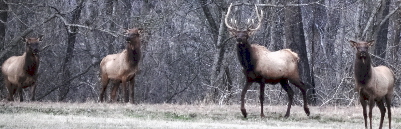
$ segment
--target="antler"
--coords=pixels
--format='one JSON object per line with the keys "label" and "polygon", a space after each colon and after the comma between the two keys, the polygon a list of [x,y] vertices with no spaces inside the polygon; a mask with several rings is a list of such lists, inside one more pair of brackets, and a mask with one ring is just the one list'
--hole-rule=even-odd
{"label": "antler", "polygon": [[231,2],[227,12],[225,16],[225,23],[228,28],[234,30],[235,30],[237,29],[233,27],[228,24],[228,17],[231,11],[232,4]]}
{"label": "antler", "polygon": [[257,27],[253,29],[249,28],[248,30],[253,31],[255,31],[259,29],[260,28],[263,17],[263,10],[261,10],[261,14],[260,15],[257,7],[255,4],[255,11],[257,15],[259,21],[258,22]]}

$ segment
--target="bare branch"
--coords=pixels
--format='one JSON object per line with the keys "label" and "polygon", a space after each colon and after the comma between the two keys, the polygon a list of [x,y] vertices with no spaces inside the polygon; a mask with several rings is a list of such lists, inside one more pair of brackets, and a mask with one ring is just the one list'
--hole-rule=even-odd
{"label": "bare branch", "polygon": [[381,3],[379,2],[378,4],[374,9],[372,13],[369,18],[368,22],[367,22],[365,27],[362,33],[362,35],[361,35],[364,40],[367,40],[365,39],[369,36],[367,36],[367,32],[369,29],[372,24],[373,26],[374,18],[379,11],[380,7],[381,7]]}
{"label": "bare branch", "polygon": [[11,40],[9,44],[11,44],[10,46],[6,46],[4,50],[0,52],[0,57],[2,57],[11,50],[13,49],[10,49],[16,46],[17,46],[17,42],[21,41],[20,40],[20,37],[24,37],[33,31],[33,29],[48,22],[56,17],[57,16],[53,15],[43,22],[35,24],[31,26],[27,29],[23,31],[20,35],[16,36]]}
{"label": "bare branch", "polygon": [[320,107],[324,106],[325,105],[336,97],[337,94],[339,89],[346,79],[354,79],[351,77],[345,77],[347,78],[342,78],[341,82],[340,83],[336,88],[335,92],[332,96],[332,97],[327,100],[320,105]]}
{"label": "bare branch", "polygon": [[[256,4],[256,6],[269,7],[291,7],[304,6],[317,5],[321,5],[325,6],[318,1],[317,2],[313,2],[304,4],[291,4],[281,5],[267,4]],[[244,4],[247,5],[249,4]]]}
{"label": "bare branch", "polygon": [[76,32],[72,32],[70,27],[78,27],[87,29],[92,30],[96,30],[107,33],[115,37],[117,37],[121,35],[122,35],[122,34],[110,31],[111,30],[108,30],[96,28],[91,27],[78,24],[72,24],[68,23],[66,19],[62,16],[60,14],[56,14],[56,17],[60,18],[63,22],[65,26],[67,26],[69,34],[70,33],[74,33]]}
{"label": "bare branch", "polygon": [[44,96],[38,97],[37,101],[38,100],[39,100],[45,97],[51,93],[59,88],[64,86],[68,84],[72,81],[86,73],[95,65],[96,65],[95,63],[91,65],[86,68],[83,72],[79,73],[74,76],[70,78],[61,85],[60,85],[56,87],[55,87],[43,95]]}
{"label": "bare branch", "polygon": [[384,17],[384,19],[380,22],[379,27],[381,27],[387,20],[388,22],[388,19],[400,9],[401,4],[400,2],[399,6],[397,6],[394,10]]}

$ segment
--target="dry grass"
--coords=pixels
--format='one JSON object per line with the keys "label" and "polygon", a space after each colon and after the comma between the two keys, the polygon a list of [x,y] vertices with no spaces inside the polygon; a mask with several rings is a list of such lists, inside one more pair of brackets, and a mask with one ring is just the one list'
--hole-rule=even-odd
{"label": "dry grass", "polygon": [[[137,104],[139,105],[123,104],[95,103],[58,103],[36,102],[32,103],[0,102],[0,128],[258,128],[281,129],[335,129],[364,128],[361,106],[351,107],[311,107],[311,116],[307,117],[301,106],[293,106],[290,118],[284,120],[283,116],[285,113],[286,106],[265,106],[265,112],[266,118],[259,118],[260,108],[257,104],[248,104],[247,109],[249,114],[249,118],[243,118],[239,109],[239,105],[184,105],[162,104]],[[392,128],[401,128],[401,123],[400,108],[392,108],[393,114]],[[379,111],[377,107],[373,111],[374,121],[374,128],[378,128],[379,118]],[[388,119],[386,118],[384,122],[384,127],[388,127]]]}

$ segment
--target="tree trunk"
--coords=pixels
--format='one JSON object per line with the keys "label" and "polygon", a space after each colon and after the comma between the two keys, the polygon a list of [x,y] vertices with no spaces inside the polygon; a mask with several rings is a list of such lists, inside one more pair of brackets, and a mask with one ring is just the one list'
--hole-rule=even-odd
{"label": "tree trunk", "polygon": [[[0,49],[1,51],[5,50],[5,41],[6,25],[8,15],[6,10],[8,10],[8,6],[4,1],[0,1],[0,11],[3,11],[1,12],[0,13]],[[6,91],[3,85],[5,83],[1,83],[0,86],[0,98],[5,98],[5,95],[7,94],[4,94],[7,90]],[[7,59],[6,58],[2,58],[0,55],[0,62],[5,62],[3,61]],[[0,76],[0,80],[3,80],[3,76]]]}
{"label": "tree trunk", "polygon": [[5,42],[5,39],[6,27],[5,23],[7,22],[8,13],[7,15],[8,6],[4,1],[0,1],[0,39],[1,43],[0,46],[0,50],[3,50],[5,45],[4,40]]}
{"label": "tree trunk", "polygon": [[[399,61],[399,57],[397,55],[398,51],[400,47],[400,43],[401,27],[401,17],[399,17],[401,14],[401,9],[397,9],[393,17],[391,17],[389,21],[390,21],[388,29],[389,29],[389,33],[388,44],[387,48],[391,48],[390,49],[386,54],[386,59],[389,60],[390,60],[390,62],[395,64]],[[392,0],[392,4],[394,8],[400,7],[401,1],[397,0]]]}
{"label": "tree trunk", "polygon": [[[374,54],[384,59],[386,55],[387,43],[387,41],[389,22],[390,21],[386,20],[383,25],[379,26],[378,27],[377,39],[375,43],[375,47]],[[381,11],[378,12],[381,13],[382,13],[378,19],[385,19],[383,18],[389,14],[390,2],[389,0],[383,0],[382,3]],[[376,65],[387,65],[389,64],[385,64],[383,60],[376,60]],[[378,20],[380,21],[382,20]]]}
{"label": "tree trunk", "polygon": [[213,37],[212,37],[216,47],[215,56],[214,54],[213,64],[210,77],[210,84],[211,88],[207,91],[205,100],[203,101],[208,102],[217,103],[218,101],[218,97],[220,94],[218,89],[223,89],[220,87],[224,86],[222,84],[218,84],[217,81],[220,80],[218,75],[219,75],[224,71],[220,70],[222,69],[223,61],[225,53],[225,45],[223,42],[224,37],[226,30],[226,28],[224,24],[224,17],[226,9],[222,9],[219,27],[217,27],[216,23],[213,18],[209,9],[206,4],[207,0],[200,0],[200,4],[201,4],[203,10],[203,14],[204,14],[209,24],[209,27]]}
{"label": "tree trunk", "polygon": [[[272,27],[274,31],[272,31],[272,38],[271,36],[272,41],[270,45],[274,45],[273,48],[273,50],[279,50],[284,48],[284,23],[282,22],[272,22]],[[273,9],[275,14],[275,15],[272,16],[275,18],[271,20],[274,21],[284,21],[285,17],[283,9],[283,7],[277,7]],[[285,1],[279,0],[277,0],[277,3],[275,4],[282,5],[283,5]]]}
{"label": "tree trunk", "polygon": [[[285,29],[284,29],[287,47],[291,48],[293,50],[297,53],[298,53],[300,59],[299,66],[300,75],[302,80],[305,84],[308,90],[307,94],[309,95],[308,97],[310,102],[314,104],[316,103],[315,93],[314,86],[315,86],[313,73],[313,69],[311,69],[309,65],[309,61],[307,55],[305,40],[303,28],[303,24],[302,20],[301,9],[299,6],[292,6],[288,7],[285,7]],[[297,0],[291,0],[290,4],[291,3],[299,3],[299,1]]]}
{"label": "tree trunk", "polygon": [[[58,101],[63,101],[66,97],[70,90],[70,85],[68,81],[68,80],[71,76],[71,67],[67,67],[69,66],[73,66],[70,61],[74,56],[74,51],[76,40],[76,36],[78,32],[78,27],[72,26],[73,27],[66,26],[67,32],[68,32],[67,37],[67,49],[66,54],[61,66],[62,66],[61,71],[62,69],[62,79],[63,79],[61,84],[65,84],[65,85],[60,87],[59,90],[59,96]],[[72,16],[71,23],[74,24],[78,23],[79,20],[81,15],[81,11],[83,7],[83,0],[82,0],[77,7],[72,13]]]}

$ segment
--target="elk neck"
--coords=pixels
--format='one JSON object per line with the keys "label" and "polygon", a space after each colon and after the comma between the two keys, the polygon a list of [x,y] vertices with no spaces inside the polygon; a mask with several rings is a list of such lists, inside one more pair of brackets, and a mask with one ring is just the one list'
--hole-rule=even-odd
{"label": "elk neck", "polygon": [[372,72],[371,59],[369,55],[362,59],[357,56],[355,60],[354,71],[356,81],[361,84],[367,84],[370,79],[372,76]]}
{"label": "elk neck", "polygon": [[24,62],[24,69],[27,73],[28,74],[32,76],[33,76],[37,73],[39,62],[39,57],[30,50],[27,50],[24,54],[25,57]]}
{"label": "elk neck", "polygon": [[240,62],[240,63],[244,69],[244,70],[249,71],[253,71],[254,69],[254,62],[255,62],[251,55],[251,44],[247,41],[243,41],[241,42],[237,42],[237,50],[238,58]]}
{"label": "elk neck", "polygon": [[140,41],[133,39],[131,39],[129,44],[128,42],[126,48],[127,52],[127,56],[126,57],[129,65],[134,67],[138,65],[139,61],[141,58],[141,48],[140,50],[141,45]]}

